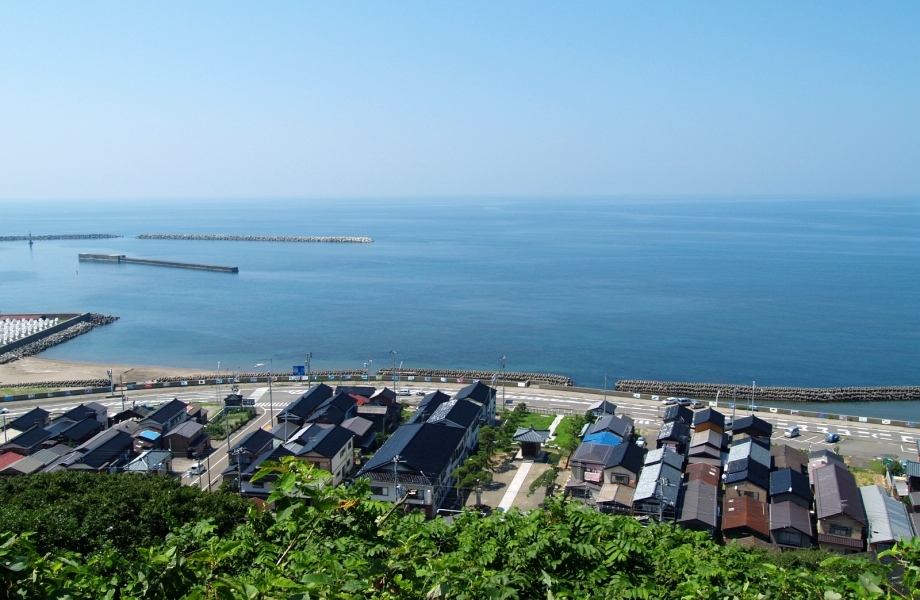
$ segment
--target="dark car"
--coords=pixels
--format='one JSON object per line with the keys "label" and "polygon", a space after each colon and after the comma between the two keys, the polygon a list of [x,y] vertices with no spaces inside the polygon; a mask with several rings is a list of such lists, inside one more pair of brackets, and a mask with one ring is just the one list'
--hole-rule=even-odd
{"label": "dark car", "polygon": [[831,443],[839,442],[840,440],[840,434],[830,432],[825,435],[825,438],[826,442]]}

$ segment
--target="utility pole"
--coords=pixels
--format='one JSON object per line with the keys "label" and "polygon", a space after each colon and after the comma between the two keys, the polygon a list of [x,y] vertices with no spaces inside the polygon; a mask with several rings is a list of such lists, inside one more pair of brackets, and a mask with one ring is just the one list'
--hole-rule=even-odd
{"label": "utility pole", "polygon": [[658,482],[659,484],[658,490],[659,508],[659,517],[658,522],[661,523],[663,518],[663,512],[665,503],[664,490],[664,486],[670,486],[671,484],[667,478],[659,478]]}
{"label": "utility pole", "polygon": [[732,413],[732,423],[734,429],[734,425],[736,410],[736,395],[738,389],[736,385],[733,389]]}
{"label": "utility pole", "polygon": [[395,349],[390,351],[393,356],[393,374],[394,388],[394,392],[398,392],[398,377],[396,374],[396,360],[397,352]]}
{"label": "utility pole", "polygon": [[752,385],[751,402],[749,407],[750,411],[750,412],[753,416],[754,410],[754,397],[756,385],[756,381],[752,381]]}
{"label": "utility pole", "polygon": [[502,410],[504,411],[506,406],[505,391],[505,364],[506,356],[502,355],[500,358],[500,363],[502,383]]}
{"label": "utility pole", "polygon": [[311,389],[312,381],[311,363],[312,355],[312,351],[307,353],[306,361],[308,376],[308,390]]}
{"label": "utility pole", "polygon": [[607,413],[607,391],[608,379],[608,375],[606,372],[604,375],[604,390],[603,403],[603,407],[604,417]]}

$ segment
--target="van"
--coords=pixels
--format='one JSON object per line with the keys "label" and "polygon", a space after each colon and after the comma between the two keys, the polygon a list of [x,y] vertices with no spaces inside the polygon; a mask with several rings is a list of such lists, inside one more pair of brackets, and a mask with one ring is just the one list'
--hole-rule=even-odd
{"label": "van", "polygon": [[784,437],[789,438],[793,438],[799,436],[800,434],[799,428],[796,426],[789,426],[784,431]]}
{"label": "van", "polygon": [[192,465],[188,472],[188,477],[195,477],[203,474],[206,470],[205,466],[200,464],[201,463],[197,463]]}

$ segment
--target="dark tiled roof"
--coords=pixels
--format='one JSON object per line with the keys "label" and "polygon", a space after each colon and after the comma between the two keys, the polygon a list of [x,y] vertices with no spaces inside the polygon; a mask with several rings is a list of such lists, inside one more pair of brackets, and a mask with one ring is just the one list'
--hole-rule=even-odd
{"label": "dark tiled roof", "polygon": [[376,393],[376,388],[373,386],[338,386],[334,389],[336,394],[343,393],[357,395],[368,399]]}
{"label": "dark tiled roof", "polygon": [[811,500],[812,496],[808,477],[800,472],[791,468],[786,468],[770,473],[770,496],[788,493],[793,493],[809,501]]}
{"label": "dark tiled roof", "polygon": [[234,446],[232,450],[242,450],[249,453],[256,453],[261,451],[273,443],[277,438],[269,432],[262,429],[257,429],[248,435]]}
{"label": "dark tiled roof", "polygon": [[51,434],[45,429],[37,426],[9,440],[4,446],[16,446],[24,448],[31,448],[40,444],[51,437]]}
{"label": "dark tiled roof", "polygon": [[685,422],[679,421],[670,421],[662,424],[657,440],[662,441],[674,441],[686,443],[689,439],[690,435],[690,428]]}
{"label": "dark tiled roof", "polygon": [[107,410],[103,405],[94,402],[86,405],[82,404],[64,413],[62,417],[77,421],[81,421],[87,418],[91,418],[96,419],[98,410],[106,414]]}
{"label": "dark tiled roof", "polygon": [[795,529],[810,537],[813,534],[810,515],[808,509],[794,502],[781,502],[771,504],[770,511],[770,527],[771,531],[788,528]]}
{"label": "dark tiled roof", "polygon": [[920,462],[913,461],[907,460],[909,461],[905,461],[905,475],[909,477],[920,477]]}
{"label": "dark tiled roof", "polygon": [[694,426],[709,422],[715,425],[720,429],[724,429],[725,423],[725,417],[723,414],[712,408],[705,408],[695,413],[693,421]]}
{"label": "dark tiled roof", "polygon": [[549,437],[551,431],[547,430],[536,430],[531,426],[527,428],[520,427],[519,426],[512,439],[517,442],[545,443]]}
{"label": "dark tiled roof", "polygon": [[771,447],[771,453],[773,457],[774,468],[780,469],[788,467],[798,471],[802,471],[803,467],[807,467],[808,462],[808,458],[806,453],[786,444],[778,444]]}
{"label": "dark tiled roof", "polygon": [[161,406],[154,412],[147,416],[145,420],[149,419],[157,423],[162,424],[166,423],[172,419],[177,415],[181,413],[185,413],[188,405],[184,402],[177,399],[174,399],[169,402]]}
{"label": "dark tiled roof", "polygon": [[677,522],[684,525],[697,523],[713,529],[717,527],[718,517],[718,488],[714,485],[701,480],[692,480],[687,483],[683,484]]}
{"label": "dark tiled roof", "polygon": [[78,422],[73,424],[68,428],[62,431],[60,435],[64,438],[75,441],[79,441],[85,439],[90,436],[103,429],[103,425],[93,417],[88,417]]}
{"label": "dark tiled roof", "polygon": [[169,432],[166,436],[167,438],[174,437],[183,437],[192,440],[198,436],[204,428],[202,425],[194,421],[187,421]]}
{"label": "dark tiled roof", "polygon": [[746,481],[761,488],[767,492],[770,488],[770,476],[769,468],[753,460],[747,458],[742,460],[731,462],[726,465],[724,481],[726,485],[740,483]]}
{"label": "dark tiled roof", "polygon": [[620,466],[634,473],[638,473],[642,469],[645,451],[634,444],[625,443],[614,446],[603,444],[581,443],[571,458],[572,462],[600,465],[604,468],[609,468]]}
{"label": "dark tiled roof", "polygon": [[683,457],[670,449],[664,448],[659,448],[661,449],[652,450],[647,453],[644,460],[644,465],[649,466],[661,462],[663,462],[671,466],[679,471],[683,465]]}
{"label": "dark tiled roof", "polygon": [[321,383],[306,392],[302,395],[279,414],[279,418],[286,415],[302,420],[306,419],[312,413],[322,404],[333,395],[333,391],[331,387],[323,383]]}
{"label": "dark tiled roof", "polygon": [[613,433],[622,438],[630,434],[634,428],[634,420],[627,416],[620,417],[613,415],[607,415],[597,419],[593,424],[589,425],[585,435],[606,431]]}
{"label": "dark tiled roof", "polygon": [[607,413],[611,415],[615,413],[617,405],[611,402],[603,400],[600,400],[589,405],[588,410],[592,412],[596,412]]}
{"label": "dark tiled roof", "polygon": [[285,446],[299,456],[309,453],[314,453],[324,457],[334,457],[353,437],[353,432],[345,428],[338,425],[337,425],[320,430],[316,435],[309,438],[302,444],[298,443],[286,444]]}
{"label": "dark tiled roof", "polygon": [[403,471],[420,473],[430,480],[437,480],[449,465],[454,452],[462,442],[466,430],[458,428],[424,424],[407,424],[398,428],[359,472],[359,476],[371,471],[392,470],[394,456],[399,456],[400,479]]}
{"label": "dark tiled roof", "polygon": [[745,433],[752,436],[761,437],[768,437],[772,436],[773,428],[771,424],[754,415],[750,415],[739,418],[733,422],[732,434]]}
{"label": "dark tiled roof", "polygon": [[[657,500],[659,487],[661,488],[661,494],[667,503],[676,506],[678,497],[681,478],[681,471],[662,461],[643,467],[638,480],[634,497],[634,503],[644,501]],[[666,480],[667,484],[662,484],[662,480]]]}
{"label": "dark tiled roof", "polygon": [[77,423],[75,420],[62,416],[53,420],[45,429],[50,433],[52,437],[56,437]]}
{"label": "dark tiled roof", "polygon": [[343,422],[341,426],[352,431],[353,434],[361,437],[368,433],[373,427],[373,423],[370,421],[361,417],[353,417]]}
{"label": "dark tiled roof", "polygon": [[105,441],[86,452],[78,462],[97,469],[103,466],[116,461],[126,452],[133,448],[133,438],[128,433],[121,431],[116,431],[115,434],[108,437]]}
{"label": "dark tiled roof", "polygon": [[456,394],[455,399],[469,399],[477,402],[483,404],[490,402],[494,391],[492,388],[478,381],[463,388]]}
{"label": "dark tiled roof", "polygon": [[675,404],[666,407],[663,414],[662,419],[665,423],[677,421],[681,422],[689,426],[693,423],[694,419],[693,411],[685,406]]}
{"label": "dark tiled roof", "polygon": [[24,432],[34,426],[43,424],[50,414],[48,411],[40,408],[35,408],[8,423],[8,427]]}
{"label": "dark tiled roof", "polygon": [[815,460],[826,459],[829,461],[837,462],[841,465],[845,465],[843,458],[839,454],[827,449],[822,449],[808,453],[808,458],[809,462]]}
{"label": "dark tiled roof", "polygon": [[481,405],[472,401],[463,399],[459,400],[454,400],[441,404],[433,414],[428,418],[427,423],[432,424],[437,424],[441,423],[446,425],[460,427],[464,429],[469,429],[479,418],[479,414],[482,409]]}
{"label": "dark tiled roof", "polygon": [[844,514],[865,526],[866,522],[862,499],[854,475],[835,461],[814,470],[814,489],[817,512],[817,518],[822,519],[840,514]]}
{"label": "dark tiled roof", "polygon": [[692,435],[690,446],[692,448],[703,445],[708,445],[721,452],[723,439],[723,434],[713,429],[709,429],[696,432]]}
{"label": "dark tiled roof", "polygon": [[729,462],[740,460],[745,458],[749,458],[763,465],[769,469],[772,463],[772,459],[769,448],[764,446],[756,441],[752,438],[746,438],[732,444],[729,454]]}
{"label": "dark tiled roof", "polygon": [[450,396],[438,390],[426,395],[418,405],[417,408],[410,421],[412,423],[423,423],[443,404],[451,400]]}
{"label": "dark tiled roof", "polygon": [[283,446],[278,447],[268,450],[260,455],[242,470],[242,474],[245,478],[254,474],[260,470],[263,463],[268,462],[278,462],[284,456],[293,456],[295,453]]}

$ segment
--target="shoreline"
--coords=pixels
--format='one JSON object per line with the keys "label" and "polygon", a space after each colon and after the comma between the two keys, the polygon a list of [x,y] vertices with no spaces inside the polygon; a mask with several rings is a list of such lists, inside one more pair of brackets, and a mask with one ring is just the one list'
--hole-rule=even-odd
{"label": "shoreline", "polygon": [[0,388],[8,385],[25,384],[37,382],[62,382],[95,379],[108,379],[107,370],[111,369],[117,383],[119,375],[129,372],[132,380],[146,381],[174,375],[196,375],[201,369],[152,366],[148,365],[108,364],[42,358],[35,356],[30,356],[4,364],[0,364]]}

